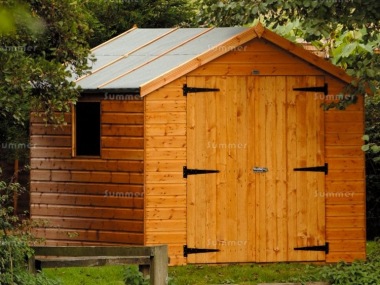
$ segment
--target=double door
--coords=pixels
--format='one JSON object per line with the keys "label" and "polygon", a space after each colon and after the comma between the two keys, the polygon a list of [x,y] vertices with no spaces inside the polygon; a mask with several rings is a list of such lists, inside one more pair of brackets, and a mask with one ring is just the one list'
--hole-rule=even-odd
{"label": "double door", "polygon": [[308,76],[234,76],[218,77],[187,77],[187,86],[219,90],[209,92],[187,93],[187,169],[215,170],[209,174],[187,175],[187,248],[210,249],[208,253],[188,254],[188,263],[246,262],[321,261],[325,260],[325,252],[305,249],[301,248],[325,245],[325,229],[324,172],[296,171],[295,169],[319,166],[324,165],[324,118],[322,106],[324,96],[317,93],[293,90],[297,87],[324,85],[324,77]]}

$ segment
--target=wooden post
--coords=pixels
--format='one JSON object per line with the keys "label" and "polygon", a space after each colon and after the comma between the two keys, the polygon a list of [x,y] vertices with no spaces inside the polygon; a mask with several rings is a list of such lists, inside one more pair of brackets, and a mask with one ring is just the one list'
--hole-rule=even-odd
{"label": "wooden post", "polygon": [[33,274],[37,273],[36,272],[35,263],[35,257],[33,254],[32,256],[28,258],[28,271]]}
{"label": "wooden post", "polygon": [[145,278],[149,276],[150,274],[150,265],[142,264],[139,265],[139,271],[143,274],[143,278],[144,276]]}
{"label": "wooden post", "polygon": [[168,282],[168,246],[166,245],[162,245],[160,246],[156,246],[152,247],[153,254],[151,256],[150,279],[150,284],[153,285],[166,285]]}

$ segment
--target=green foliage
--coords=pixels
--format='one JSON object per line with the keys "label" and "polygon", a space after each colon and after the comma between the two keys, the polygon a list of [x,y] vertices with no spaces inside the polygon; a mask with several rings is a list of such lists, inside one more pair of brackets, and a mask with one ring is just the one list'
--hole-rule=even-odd
{"label": "green foliage", "polygon": [[370,239],[380,235],[380,157],[380,94],[372,97],[367,97],[365,102],[366,114],[366,121],[365,136],[363,136],[364,144],[361,148],[365,151],[366,159],[366,170],[367,174],[366,178],[367,192],[367,230],[368,232],[367,237]]}
{"label": "green foliage", "polygon": [[29,143],[29,134],[27,126],[22,126],[13,124],[9,121],[0,119],[0,156],[4,162],[13,162],[14,160],[18,160],[23,163],[27,163],[29,156],[30,148],[34,146]]}
{"label": "green foliage", "polygon": [[71,0],[56,1],[52,0],[30,0],[22,3],[12,0],[2,2],[2,10],[8,15],[5,20],[11,28],[0,34],[0,65],[2,69],[0,76],[0,117],[10,122],[16,122],[22,124],[27,122],[31,110],[42,110],[45,114],[45,120],[59,123],[63,123],[63,117],[55,116],[55,112],[68,112],[70,103],[75,101],[80,93],[70,81],[70,70],[79,75],[87,71],[89,48],[88,41],[92,32],[89,23],[91,16],[81,3]]}
{"label": "green foliage", "polygon": [[[56,282],[47,278],[43,275],[34,276],[27,271],[26,263],[26,259],[32,255],[32,251],[29,244],[35,240],[31,234],[32,223],[26,220],[22,221],[14,214],[13,203],[13,196],[24,190],[20,184],[11,182],[7,183],[0,180],[0,285],[56,285]],[[1,175],[1,168],[0,170],[0,177]]]}
{"label": "green foliage", "polygon": [[365,131],[367,135],[363,137],[364,141],[368,142],[364,147],[363,145],[363,150],[367,152],[371,157],[375,161],[379,160],[376,158],[379,157],[378,152],[379,154],[380,137],[380,94],[375,94],[377,95],[371,97],[367,97],[365,102],[366,118],[366,127]]}
{"label": "green foliage", "polygon": [[370,29],[371,33],[366,35],[367,39],[376,35],[379,25],[379,20],[380,16],[377,12],[380,8],[380,4],[377,0],[357,1],[330,1],[296,0],[292,1],[284,0],[268,0],[264,1],[258,0],[196,0],[199,11],[196,20],[200,25],[232,26],[250,24],[256,20],[259,19],[267,23],[273,23],[274,27],[298,20],[301,24],[300,28],[305,31],[305,35],[308,40],[317,39],[323,36],[327,37],[336,31],[339,26],[343,26],[345,30],[354,30],[364,28]]}
{"label": "green foliage", "polygon": [[342,262],[337,264],[324,267],[321,272],[322,277],[333,285],[355,285],[359,284],[368,285],[375,285],[380,284],[380,242],[378,239],[371,254],[368,255],[368,261],[356,261],[351,264],[349,264]]}
{"label": "green foliage", "polygon": [[[370,141],[370,139],[369,135],[365,135],[361,138],[367,143],[362,146],[362,150],[365,152],[370,153],[368,154],[373,154],[378,155],[376,154],[380,153],[380,146],[379,146],[375,143],[368,142]],[[380,161],[380,157],[377,156],[373,158],[373,160],[375,163],[379,163]]]}
{"label": "green foliage", "polygon": [[139,271],[137,266],[126,266],[124,270],[124,280],[126,285],[146,285],[150,284],[149,281],[149,279],[144,278],[142,273]]}
{"label": "green foliage", "polygon": [[[28,7],[24,4],[17,1],[9,1],[11,0],[6,1],[2,0],[4,1],[0,1],[1,6],[0,7],[0,35],[4,35],[8,34],[15,33],[17,28],[21,25],[25,27],[25,28],[29,33],[33,33],[42,27],[42,23],[33,19],[32,15],[28,11]],[[4,5],[11,3],[13,5]]]}
{"label": "green foliage", "polygon": [[[70,75],[68,65],[78,74],[84,73],[87,67],[89,48],[87,42],[91,32],[86,20],[88,15],[82,6],[71,0],[56,1],[52,0],[34,0],[24,1],[10,0],[0,2],[0,24],[0,64],[1,68],[0,77],[0,138],[1,146],[0,153],[2,161],[14,159],[27,159],[30,147],[28,136],[28,123],[31,110],[38,110],[44,112],[44,121],[51,121],[59,124],[63,122],[63,116],[56,116],[56,112],[64,113],[69,110],[69,103],[75,101],[79,93],[68,79]],[[8,265],[11,271],[2,272],[1,278],[6,278],[6,283],[19,275],[20,270],[24,255],[28,253],[25,238],[30,238],[24,224],[22,233],[20,222],[13,214],[13,208],[11,204],[14,194],[20,190],[21,186],[12,182],[8,183],[0,180],[1,187],[0,192],[1,197],[0,222],[1,237],[4,243],[1,249],[1,256],[5,258],[2,269],[7,271]],[[19,246],[15,247],[11,246],[14,242],[11,238],[21,237]]]}
{"label": "green foliage", "polygon": [[94,31],[94,35],[89,42],[92,47],[100,44],[116,35],[126,31],[136,25],[140,28],[164,28],[178,26],[189,26],[191,21],[195,15],[194,9],[188,0],[121,0],[115,1],[93,0],[88,0],[86,5],[87,9],[91,12],[95,19],[92,24]]}

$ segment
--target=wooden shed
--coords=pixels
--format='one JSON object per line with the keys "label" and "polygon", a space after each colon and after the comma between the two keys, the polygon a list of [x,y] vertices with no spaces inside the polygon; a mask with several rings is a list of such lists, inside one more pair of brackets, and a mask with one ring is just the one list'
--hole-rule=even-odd
{"label": "wooden shed", "polygon": [[343,70],[258,24],[254,27],[146,29],[134,28],[92,50],[96,58],[91,74],[75,80],[83,89],[82,97],[67,118],[67,125],[60,128],[46,127],[38,117],[31,118],[31,213],[32,219],[47,221],[46,226],[35,230],[50,245],[128,244],[141,245],[169,244],[170,264],[206,263],[305,261],[338,262],[365,258],[365,171],[361,137],[364,131],[364,114],[363,99],[343,111],[334,110],[324,111],[320,104],[340,99],[343,87],[352,80]]}

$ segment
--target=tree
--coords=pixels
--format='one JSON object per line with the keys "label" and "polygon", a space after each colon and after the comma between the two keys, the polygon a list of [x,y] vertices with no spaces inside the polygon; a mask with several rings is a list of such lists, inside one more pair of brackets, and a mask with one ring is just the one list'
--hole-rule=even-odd
{"label": "tree", "polygon": [[141,28],[163,28],[179,26],[189,26],[195,14],[194,9],[188,0],[119,0],[115,1],[93,0],[88,0],[86,4],[87,9],[91,12],[95,19],[93,26],[95,32],[89,43],[93,47],[100,44],[113,37],[131,28],[135,25]]}
{"label": "tree", "polygon": [[[0,115],[3,119],[16,121],[22,124],[28,120],[30,111],[38,109],[44,112],[47,120],[58,122],[54,112],[64,112],[68,110],[70,102],[74,102],[80,93],[74,88],[74,84],[69,81],[70,75],[70,69],[79,75],[87,70],[89,48],[88,41],[91,35],[91,30],[88,23],[91,16],[82,5],[70,0],[57,1],[51,0],[31,0],[27,3],[19,3],[13,0],[7,0],[3,6],[3,11],[8,15],[6,19],[10,27],[0,33],[0,65],[2,69],[0,76]],[[24,20],[25,11],[28,11],[28,17]]]}
{"label": "tree", "polygon": [[[15,0],[1,1],[0,16],[0,123],[1,163],[12,151],[12,158],[17,160],[20,156],[18,144],[28,145],[27,130],[30,111],[38,111],[43,113],[45,121],[53,122],[58,124],[63,122],[63,118],[55,113],[68,111],[71,103],[76,101],[79,92],[70,80],[70,70],[79,75],[87,71],[89,48],[88,41],[92,32],[89,23],[92,17],[82,5],[70,0],[31,0],[27,2],[19,2]],[[23,188],[16,180],[18,171],[8,177],[2,177],[2,171],[0,167],[0,284],[8,285],[21,284],[56,284],[42,275],[34,276],[29,274],[25,269],[25,257],[31,254],[29,244],[32,240],[30,233],[30,223],[26,220],[20,221],[14,210],[14,198]]]}

